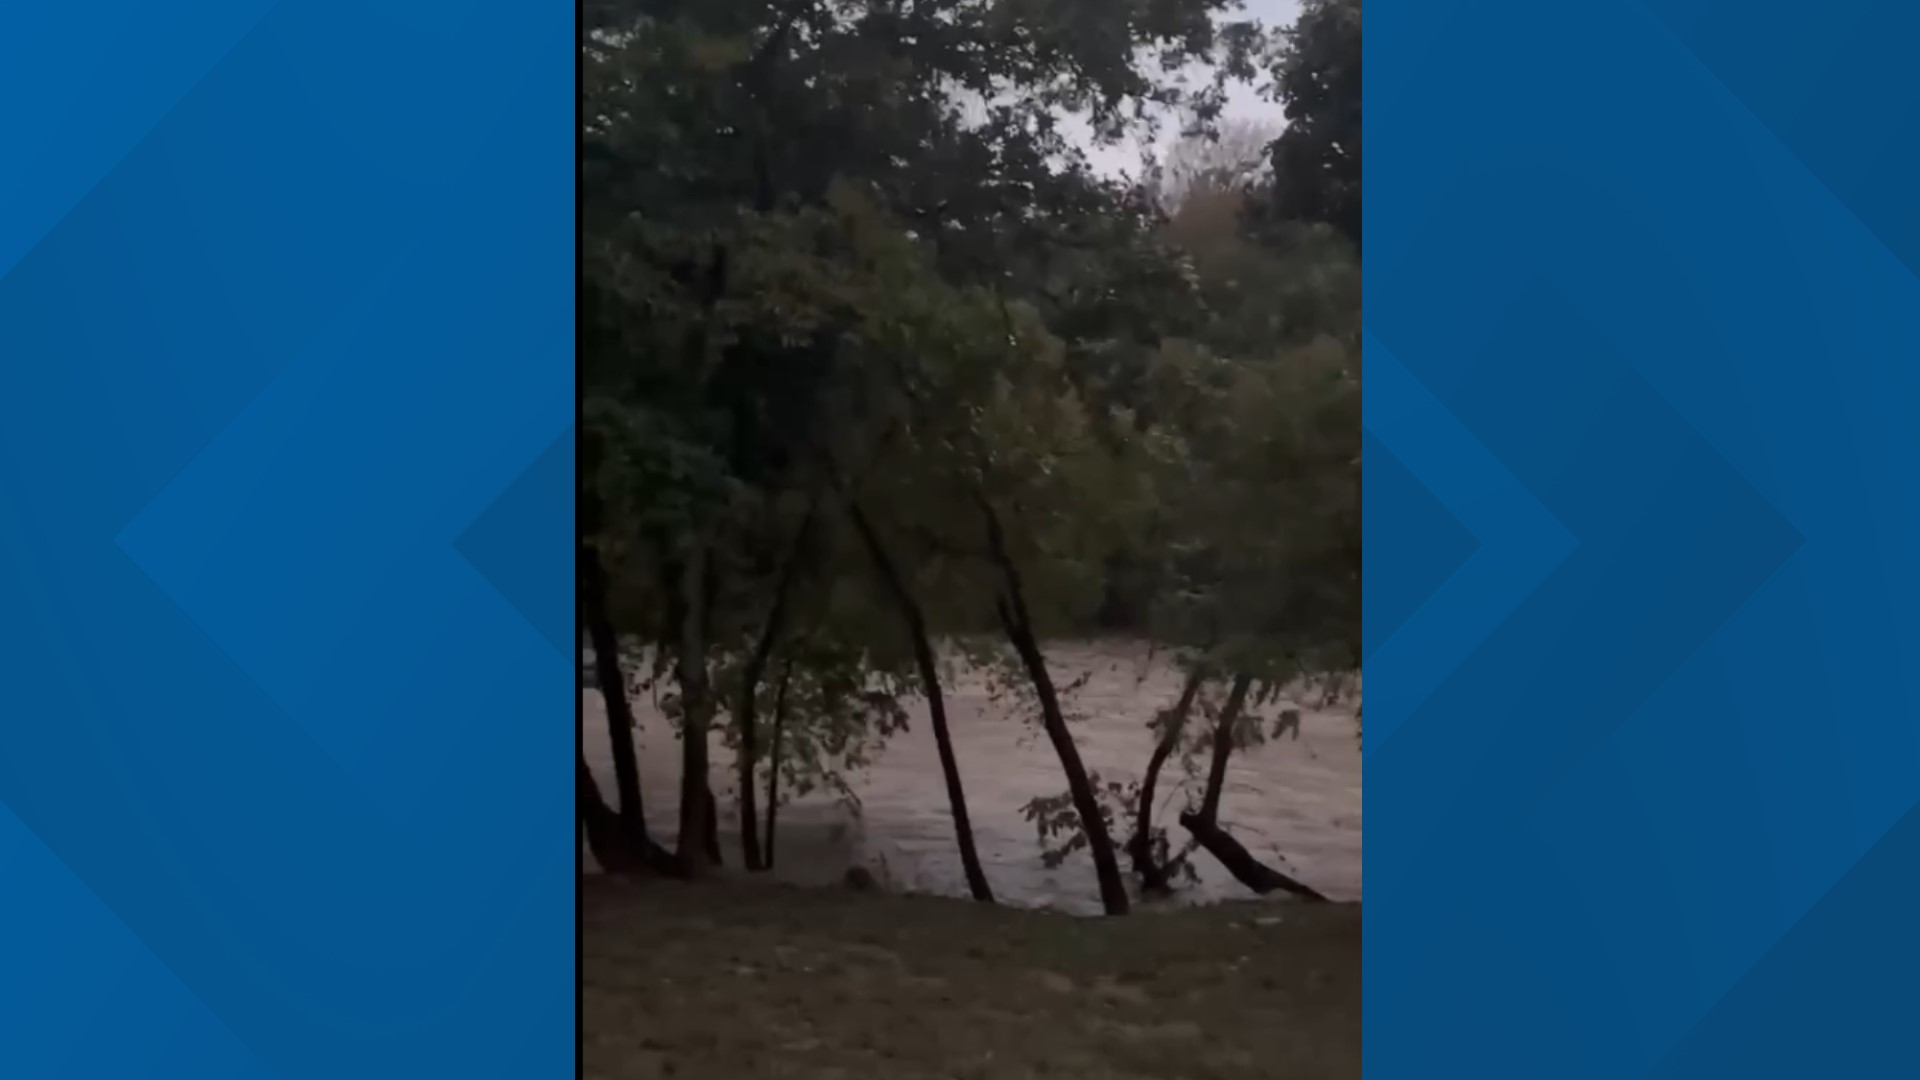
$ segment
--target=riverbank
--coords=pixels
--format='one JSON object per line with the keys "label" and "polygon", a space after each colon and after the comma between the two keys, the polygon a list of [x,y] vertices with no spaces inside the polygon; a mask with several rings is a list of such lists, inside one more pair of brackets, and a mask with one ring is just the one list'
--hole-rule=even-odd
{"label": "riverbank", "polygon": [[598,1080],[817,1080],[886,1077],[890,1080],[1142,1080],[1157,1078],[1358,1080],[1361,1060],[1361,913],[1359,904],[1248,903],[1142,912],[1124,919],[1086,919],[951,900],[734,883],[635,882],[599,877],[584,880],[581,965],[584,1076]]}

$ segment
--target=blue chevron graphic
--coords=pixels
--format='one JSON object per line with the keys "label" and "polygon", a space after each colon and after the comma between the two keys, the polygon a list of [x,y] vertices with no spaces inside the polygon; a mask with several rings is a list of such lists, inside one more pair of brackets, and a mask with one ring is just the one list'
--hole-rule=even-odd
{"label": "blue chevron graphic", "polygon": [[1368,435],[1364,448],[1366,526],[1378,532],[1419,537],[1419,544],[1409,545],[1402,556],[1390,561],[1376,560],[1365,568],[1371,585],[1364,600],[1363,660],[1369,660],[1380,642],[1390,637],[1478,548],[1478,541],[1427,491],[1385,447]]}
{"label": "blue chevron graphic", "polygon": [[[214,0],[184,9],[147,5],[10,5],[0,20],[0,102],[0,141],[15,162],[33,162],[32,168],[9,168],[0,180],[0,277],[4,277],[169,111],[274,7],[273,0]],[[63,93],[50,94],[43,83],[46,42],[86,40],[89,66],[115,75],[113,79],[66,79]]]}
{"label": "blue chevron graphic", "polygon": [[574,438],[571,424],[456,540],[454,546],[546,639],[561,657],[575,655],[573,596],[573,544]]}
{"label": "blue chevron graphic", "polygon": [[[1912,824],[1920,798],[1919,672],[1920,410],[1920,218],[1912,214],[1920,93],[1901,57],[1920,26],[1920,9],[1886,0],[1851,0],[1816,11],[1769,0],[1608,0],[1574,5],[1369,4],[1368,428],[1477,536],[1481,529],[1373,416],[1404,372],[1578,545],[1518,600],[1491,632],[1451,646],[1456,666],[1406,664],[1422,696],[1369,754],[1368,1076],[1423,1076],[1457,1065],[1485,1077],[1913,1075],[1920,1062],[1904,1032]],[[1399,552],[1414,538],[1378,534],[1369,490],[1367,607],[1419,602],[1372,566],[1428,558]],[[1369,689],[1392,698],[1402,681],[1393,652],[1416,619],[1369,657]],[[1446,589],[1425,600],[1420,619],[1445,609]]]}
{"label": "blue chevron graphic", "polygon": [[[574,1070],[572,716],[577,669],[525,618],[571,625],[570,545],[510,543],[488,511],[538,495],[524,476],[573,419],[573,13],[520,0],[418,5],[222,0],[192,6],[108,3],[8,6],[0,19],[0,349],[0,892],[13,907],[0,941],[0,1072],[19,1076],[572,1077]],[[545,523],[556,535],[570,527],[569,482]],[[548,490],[571,467],[545,463]]]}
{"label": "blue chevron graphic", "polygon": [[1366,394],[1364,406],[1366,431],[1399,459],[1477,539],[1480,548],[1413,614],[1373,651],[1369,667],[1393,672],[1391,680],[1373,688],[1364,736],[1366,751],[1373,752],[1390,739],[1403,721],[1577,546],[1573,538],[1505,468],[1434,399],[1371,333],[1365,338]]}
{"label": "blue chevron graphic", "polygon": [[1860,1076],[1882,1075],[1914,1061],[1910,1020],[1920,1003],[1911,975],[1920,963],[1920,934],[1887,932],[1888,928],[1907,924],[1920,900],[1920,812],[1917,808],[1896,825],[1805,918],[1785,932],[1771,953],[1645,1074],[1651,1080],[1677,1080],[1701,1076],[1839,1075]]}
{"label": "blue chevron graphic", "polygon": [[[1762,0],[1753,4],[1701,4],[1694,0],[1646,0],[1647,6],[1744,108],[1756,119],[1913,272],[1920,272],[1920,218],[1913,213],[1913,183],[1920,178],[1920,90],[1907,72],[1907,44],[1920,29],[1920,13],[1897,0],[1854,0],[1821,19],[1803,20],[1800,7],[1781,0]],[[1776,60],[1790,50],[1799,61],[1785,66]]]}
{"label": "blue chevron graphic", "polygon": [[[275,1074],[227,1027],[5,808],[0,806],[0,865],[9,869],[9,918],[0,929],[0,946],[8,958],[8,975],[0,985],[0,1040],[7,1048],[9,1073],[22,1076],[154,1075],[167,1073],[172,1062],[190,1060],[199,1063],[205,1076],[219,1080],[263,1080]],[[126,1010],[111,1039],[100,1037],[96,1027],[102,1015],[119,1016]]]}

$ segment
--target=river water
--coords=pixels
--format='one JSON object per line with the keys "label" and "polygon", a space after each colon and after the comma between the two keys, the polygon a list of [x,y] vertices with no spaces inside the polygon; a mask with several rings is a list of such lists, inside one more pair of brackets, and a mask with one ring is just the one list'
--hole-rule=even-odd
{"label": "river water", "polygon": [[[896,735],[853,783],[863,809],[856,815],[831,795],[818,793],[786,805],[779,812],[775,877],[801,884],[836,883],[851,865],[864,865],[890,890],[966,896],[936,751],[923,704],[913,705],[909,730]],[[1361,898],[1361,768],[1353,701],[1323,711],[1302,702],[1300,736],[1242,750],[1232,757],[1220,817],[1251,851],[1338,901]],[[985,675],[962,669],[947,688],[949,719],[980,853],[991,885],[1001,903],[1086,913],[1099,910],[1091,858],[1083,852],[1054,869],[1045,866],[1034,828],[1021,814],[1031,798],[1061,794],[1066,787],[1056,755],[1029,711],[1013,700],[992,701]],[[1060,643],[1046,649],[1056,682],[1063,687],[1086,680],[1063,700],[1084,763],[1104,779],[1130,781],[1141,776],[1153,746],[1147,722],[1179,696],[1180,674],[1143,645]],[[679,781],[677,740],[651,698],[636,700],[642,783],[649,826],[661,838],[674,834]],[[603,701],[597,689],[584,690],[584,742],[587,761],[609,801],[615,789]],[[720,801],[724,852],[728,865],[739,866],[733,758],[716,735],[712,740],[713,782]],[[1251,895],[1203,852],[1194,853],[1201,880],[1178,894],[1180,903],[1241,899]],[[1170,794],[1183,774],[1172,761],[1161,779],[1162,800],[1156,814],[1177,847],[1187,840],[1176,819],[1181,797]]]}

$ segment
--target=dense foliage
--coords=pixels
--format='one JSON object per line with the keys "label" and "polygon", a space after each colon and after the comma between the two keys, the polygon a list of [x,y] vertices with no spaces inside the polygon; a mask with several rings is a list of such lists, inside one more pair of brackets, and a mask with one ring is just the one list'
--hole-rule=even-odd
{"label": "dense foliage", "polygon": [[[707,747],[716,735],[737,752],[744,864],[771,863],[778,803],[795,791],[837,785],[905,724],[903,698],[925,697],[970,886],[980,900],[993,895],[976,855],[943,707],[943,641],[961,634],[973,657],[1011,678],[1060,762],[1068,792],[1029,808],[1044,836],[1092,854],[1108,911],[1127,910],[1122,855],[1147,885],[1164,888],[1177,861],[1147,813],[1155,777],[1169,759],[1210,770],[1182,823],[1253,888],[1267,887],[1216,821],[1225,756],[1264,732],[1256,712],[1282,685],[1357,669],[1359,564],[1358,3],[1314,0],[1299,27],[1275,37],[1237,15],[1232,0],[609,0],[591,5],[584,51],[582,377],[586,388],[581,607],[612,725],[620,792],[612,811],[581,766],[583,824],[605,866],[697,875],[720,858]],[[1191,688],[1156,721],[1157,751],[1142,781],[1101,780],[1082,766],[1045,643],[1098,629],[1147,636],[1177,651]],[[681,737],[680,835],[646,835],[627,700],[659,686]],[[1060,124],[1071,112],[1114,140],[1171,116],[1189,128],[1180,183],[1123,184],[1095,174]],[[1216,162],[1223,86],[1267,67],[1292,123],[1277,138]],[[1172,75],[1199,65],[1216,74],[1195,86]]]}

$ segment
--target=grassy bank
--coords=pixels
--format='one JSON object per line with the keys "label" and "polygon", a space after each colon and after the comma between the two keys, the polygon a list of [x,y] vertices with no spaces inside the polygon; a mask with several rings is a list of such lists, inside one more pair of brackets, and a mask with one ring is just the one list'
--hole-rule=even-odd
{"label": "grassy bank", "polygon": [[1360,1076],[1360,906],[1240,905],[1138,914],[1122,920],[1095,920],[982,906],[962,901],[733,884],[632,883],[600,879],[584,882],[583,1033],[586,1077],[608,1080],[776,1078],[890,1080],[1141,1080],[1145,1078],[1355,1080]]}

